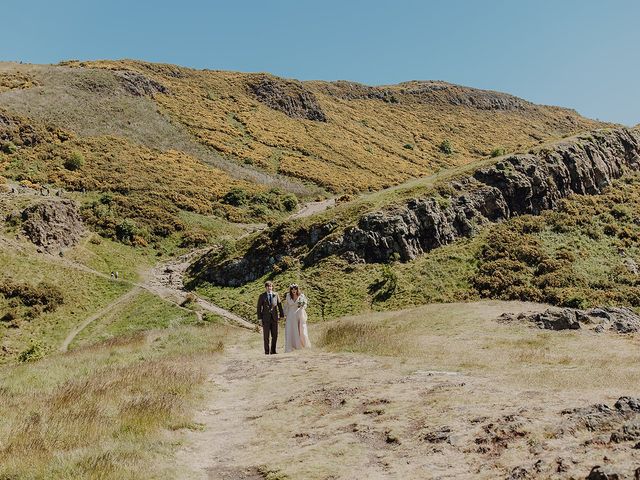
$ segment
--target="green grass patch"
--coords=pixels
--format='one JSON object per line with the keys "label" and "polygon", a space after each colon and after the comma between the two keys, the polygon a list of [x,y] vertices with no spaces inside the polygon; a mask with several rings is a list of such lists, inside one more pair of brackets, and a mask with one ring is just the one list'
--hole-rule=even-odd
{"label": "green grass patch", "polygon": [[119,305],[104,316],[91,324],[80,333],[72,344],[71,348],[107,340],[111,338],[143,331],[157,329],[175,328],[182,325],[192,325],[198,322],[194,312],[181,308],[158,297],[142,289],[138,294],[132,297],[129,302]]}

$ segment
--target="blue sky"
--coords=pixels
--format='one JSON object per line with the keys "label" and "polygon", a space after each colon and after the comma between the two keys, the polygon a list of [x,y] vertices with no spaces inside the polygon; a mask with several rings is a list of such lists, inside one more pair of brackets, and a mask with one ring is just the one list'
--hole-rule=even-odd
{"label": "blue sky", "polygon": [[306,1],[278,0],[213,1],[33,0],[3,2],[0,35],[0,59],[36,63],[56,63],[65,59],[106,59],[130,58],[202,68],[247,71],[262,71],[302,79],[344,79],[377,85],[416,79],[437,79],[465,85],[508,92],[538,103],[569,106],[590,117],[632,125],[640,122],[640,1],[634,0],[485,0]]}

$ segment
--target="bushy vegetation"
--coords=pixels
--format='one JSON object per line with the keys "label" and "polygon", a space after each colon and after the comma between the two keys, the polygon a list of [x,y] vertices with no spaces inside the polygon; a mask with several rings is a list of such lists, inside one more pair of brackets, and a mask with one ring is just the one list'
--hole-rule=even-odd
{"label": "bushy vegetation", "polygon": [[67,170],[74,171],[79,170],[84,164],[84,157],[79,151],[74,151],[64,162],[64,166]]}
{"label": "bushy vegetation", "polygon": [[500,147],[496,148],[494,148],[491,152],[490,156],[493,158],[505,155],[506,151],[504,148]]}
{"label": "bushy vegetation", "polygon": [[[321,82],[304,82],[303,87],[312,93],[331,113],[329,122],[310,122],[288,117],[261,103],[247,90],[247,84],[255,79],[255,75],[232,72],[199,71],[171,66],[129,61],[84,62],[89,67],[138,72],[166,87],[172,94],[153,97],[162,113],[190,132],[195,139],[239,165],[247,164],[264,171],[303,180],[336,193],[352,193],[383,188],[419,176],[428,175],[439,169],[479,159],[498,144],[511,151],[526,149],[535,143],[534,138],[548,140],[596,127],[598,122],[585,119],[571,111],[548,107],[538,107],[500,111],[499,116],[492,111],[447,103],[445,91],[441,101],[427,101],[402,93],[404,86],[385,86],[383,101],[373,99],[344,101],[352,93],[346,86]],[[434,160],[433,152],[438,150],[441,139],[448,139],[455,148],[453,153]]]}
{"label": "bushy vegetation", "polygon": [[254,212],[254,216],[264,218],[268,217],[271,211],[289,212],[294,211],[298,204],[298,201],[294,194],[286,193],[277,188],[264,192],[253,193],[248,192],[241,188],[232,188],[222,199],[222,203],[236,207],[241,207],[250,206],[250,211]]}
{"label": "bushy vegetation", "polygon": [[439,145],[439,150],[443,153],[449,155],[453,154],[454,152],[451,142],[447,139],[444,139]]}
{"label": "bushy vegetation", "polygon": [[64,301],[64,296],[62,290],[57,286],[46,282],[42,282],[36,285],[25,283],[17,282],[9,278],[0,280],[0,294],[9,300],[8,305],[9,309],[0,320],[1,321],[14,321],[21,317],[28,318],[34,318],[44,312],[54,312]]}

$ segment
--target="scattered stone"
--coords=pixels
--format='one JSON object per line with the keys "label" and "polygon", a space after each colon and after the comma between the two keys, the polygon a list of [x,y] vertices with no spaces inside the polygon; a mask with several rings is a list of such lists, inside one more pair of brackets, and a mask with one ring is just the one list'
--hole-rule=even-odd
{"label": "scattered stone", "polygon": [[[598,309],[598,313],[603,312],[607,315],[610,322],[610,329],[622,334],[629,333],[635,333],[640,331],[640,317],[631,309],[623,307],[605,307]],[[586,311],[587,315],[592,315],[593,310]]]}
{"label": "scattered stone", "polygon": [[640,316],[630,309],[623,307],[602,307],[589,310],[581,310],[568,308],[556,309],[548,309],[543,312],[532,312],[516,314],[510,313],[504,313],[496,319],[501,323],[510,323],[518,321],[524,321],[533,322],[540,328],[555,330],[580,329],[582,325],[590,325],[597,324],[592,330],[597,333],[601,333],[608,329],[623,334],[640,332]]}
{"label": "scattered stone", "polygon": [[398,435],[391,431],[386,431],[385,434],[385,439],[386,443],[391,444],[399,444],[401,443],[399,439]]}
{"label": "scattered stone", "polygon": [[534,323],[540,328],[554,330],[580,329],[580,323],[577,318],[575,311],[568,308],[558,310],[548,309],[543,312],[537,312],[521,313],[517,315],[510,313],[504,313],[496,320],[502,323],[508,323],[518,321],[526,321]]}
{"label": "scattered stone", "polygon": [[595,465],[591,470],[589,474],[586,478],[586,480],[621,480],[622,477],[617,473],[613,472],[598,465]]}
{"label": "scattered stone", "polygon": [[614,405],[615,409],[624,414],[631,413],[640,413],[640,399],[638,398],[629,397],[625,396],[618,399]]}
{"label": "scattered stone", "polygon": [[423,440],[430,443],[435,443],[450,442],[451,433],[451,429],[447,426],[445,426],[433,431],[429,432],[424,435]]}
{"label": "scattered stone", "polygon": [[623,261],[623,263],[625,267],[630,273],[634,275],[638,275],[640,272],[640,268],[639,268],[637,263],[632,259],[628,257],[626,257]]}
{"label": "scattered stone", "polygon": [[612,433],[610,441],[614,443],[619,443],[629,441],[635,441],[640,440],[640,421],[633,421],[627,423],[623,426],[621,430]]}
{"label": "scattered stone", "polygon": [[529,473],[524,467],[520,466],[513,468],[508,478],[508,480],[523,480],[527,479],[532,478]]}

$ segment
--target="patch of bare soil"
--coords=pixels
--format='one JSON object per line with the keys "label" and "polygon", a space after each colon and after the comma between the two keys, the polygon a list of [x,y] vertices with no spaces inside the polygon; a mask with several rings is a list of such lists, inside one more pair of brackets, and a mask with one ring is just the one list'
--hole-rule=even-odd
{"label": "patch of bare soil", "polygon": [[[403,362],[398,359],[351,354],[337,354],[314,350],[266,356],[261,353],[259,336],[245,332],[226,350],[224,361],[211,369],[205,393],[206,404],[195,420],[205,428],[187,432],[177,459],[185,478],[389,479],[457,478],[480,479],[511,478],[585,478],[596,464],[629,479],[640,462],[640,449],[636,448],[638,399],[611,400],[611,406],[593,407],[594,399],[558,391],[528,390],[502,384],[490,375],[473,375],[429,369],[428,362]],[[604,420],[589,420],[594,414],[603,416]]]}

